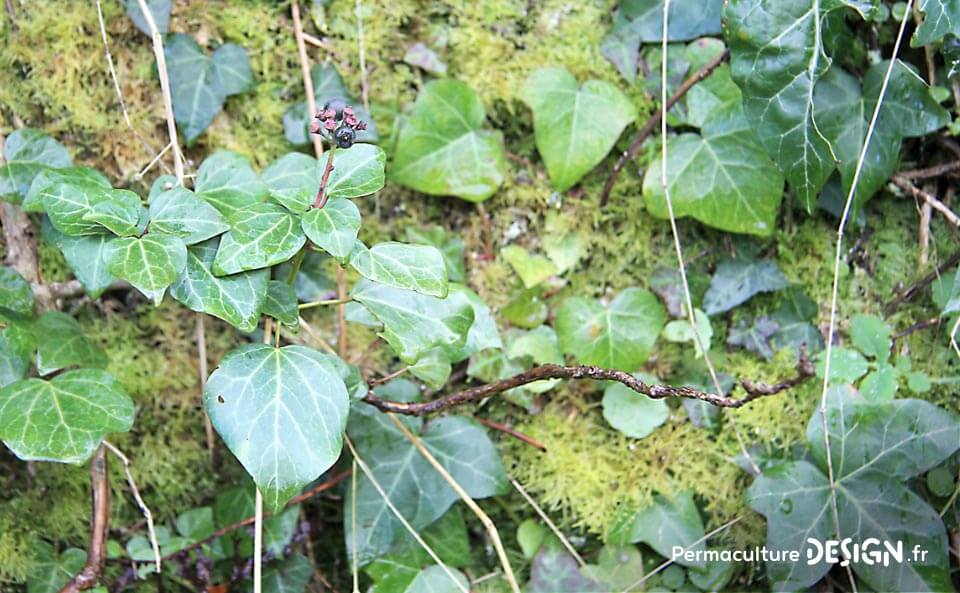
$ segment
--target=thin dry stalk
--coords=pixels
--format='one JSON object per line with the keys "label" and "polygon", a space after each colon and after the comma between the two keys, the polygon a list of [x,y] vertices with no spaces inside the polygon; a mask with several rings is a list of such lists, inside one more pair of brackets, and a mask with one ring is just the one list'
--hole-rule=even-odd
{"label": "thin dry stalk", "polygon": [[131,463],[128,457],[112,444],[104,440],[103,445],[119,458],[123,464],[125,475],[133,497],[137,505],[144,517],[146,522],[148,532],[148,536],[155,559],[155,573],[160,574],[162,566],[162,561],[152,513],[144,501],[135,482],[131,470]]}
{"label": "thin dry stalk", "polygon": [[[318,111],[305,42],[299,4],[297,0],[292,1],[292,11],[295,35],[306,96],[307,114],[307,121],[312,120]],[[320,158],[323,153],[322,139],[318,135],[310,134],[312,141],[316,158]]]}
{"label": "thin dry stalk", "polygon": [[548,526],[553,533],[557,536],[561,543],[574,558],[581,567],[586,566],[585,562],[569,541],[567,537],[561,532],[555,524],[531,496],[527,492],[516,479],[511,478],[511,482],[514,487],[533,508]]}

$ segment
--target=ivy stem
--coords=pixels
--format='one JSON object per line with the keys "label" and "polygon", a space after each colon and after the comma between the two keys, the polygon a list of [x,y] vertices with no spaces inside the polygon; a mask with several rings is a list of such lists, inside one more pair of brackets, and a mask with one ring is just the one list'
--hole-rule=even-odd
{"label": "ivy stem", "polygon": [[329,198],[326,192],[326,189],[329,177],[334,168],[333,161],[333,157],[337,146],[333,144],[327,154],[327,158],[325,167],[317,195],[313,207],[316,208],[323,208],[327,202]]}
{"label": "ivy stem", "polygon": [[298,273],[301,267],[307,252],[306,245],[295,256],[292,262],[290,271],[286,282],[290,285],[293,284]]}
{"label": "ivy stem", "polygon": [[297,306],[301,310],[308,309],[320,306],[331,305],[338,305],[347,303],[352,301],[353,299],[349,297],[342,299],[339,298],[335,299],[322,300],[301,304]]}

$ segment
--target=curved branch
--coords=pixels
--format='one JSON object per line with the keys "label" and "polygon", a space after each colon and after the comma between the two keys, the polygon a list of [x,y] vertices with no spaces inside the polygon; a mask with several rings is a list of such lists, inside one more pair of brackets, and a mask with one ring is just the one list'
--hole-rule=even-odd
{"label": "curved branch", "polygon": [[660,399],[676,397],[699,400],[724,408],[738,408],[754,400],[775,394],[799,384],[814,374],[813,366],[802,352],[796,376],[774,385],[769,385],[746,380],[740,383],[747,394],[744,398],[738,398],[706,392],[685,386],[651,385],[626,372],[593,366],[566,366],[551,364],[542,365],[499,381],[465,389],[431,401],[406,403],[382,399],[370,393],[362,400],[382,411],[408,415],[421,416],[441,411],[451,407],[478,400],[527,384],[546,379],[584,379],[616,381],[639,393],[654,399]]}
{"label": "curved branch", "polygon": [[75,593],[92,588],[96,585],[99,580],[106,557],[106,545],[108,533],[110,509],[110,491],[107,472],[107,462],[105,448],[101,445],[96,451],[92,460],[90,469],[92,486],[92,501],[93,511],[91,521],[90,539],[87,562],[80,572],[76,575],[61,589],[60,593]]}

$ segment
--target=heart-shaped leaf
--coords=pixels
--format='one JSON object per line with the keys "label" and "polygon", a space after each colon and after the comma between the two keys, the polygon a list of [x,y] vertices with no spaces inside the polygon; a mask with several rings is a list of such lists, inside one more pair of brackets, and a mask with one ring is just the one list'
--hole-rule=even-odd
{"label": "heart-shaped leaf", "polygon": [[150,231],[179,237],[188,245],[199,243],[227,231],[230,227],[218,210],[192,192],[181,186],[177,186],[156,196],[150,201],[149,212],[150,218],[149,227]]}
{"label": "heart-shaped leaf", "polygon": [[192,37],[177,33],[167,37],[165,44],[165,56],[169,74],[172,99],[176,121],[183,129],[187,142],[191,142],[207,128],[221,109],[226,98],[249,89],[255,82],[245,49],[230,43],[220,46],[209,58]]}
{"label": "heart-shaped leaf", "polygon": [[215,276],[212,272],[213,263],[217,253],[218,241],[214,239],[188,247],[186,265],[176,282],[170,286],[170,296],[195,311],[209,314],[224,320],[244,332],[252,332],[257,326],[264,301],[266,297],[269,274],[267,270],[258,270],[226,276]]}
{"label": "heart-shaped leaf", "polygon": [[[326,158],[320,163],[316,159],[300,153],[289,153],[276,161],[263,171],[262,178],[266,184],[273,199],[297,214],[308,210],[315,202],[326,164]],[[333,156],[333,168],[328,179],[326,190],[328,198],[354,198],[374,193],[383,187],[385,155],[381,148],[368,144],[354,144],[350,149],[337,149]]]}
{"label": "heart-shaped leaf", "polygon": [[446,229],[438,225],[431,227],[407,227],[406,232],[406,238],[410,243],[432,245],[441,251],[444,258],[449,282],[463,282],[465,277],[463,240],[448,233]]}
{"label": "heart-shaped leaf", "polygon": [[[614,526],[607,536],[608,542],[619,544],[637,543],[641,542],[647,544],[658,553],[669,557],[675,546],[689,550],[703,550],[707,547],[703,540],[704,534],[704,527],[691,492],[684,492],[672,499],[658,494],[654,496],[652,504],[630,514],[626,508],[619,512],[614,521]],[[674,557],[676,563],[691,567],[704,567],[704,561],[690,561],[682,555]]]}
{"label": "heart-shaped leaf", "polygon": [[17,382],[0,389],[0,437],[19,459],[80,463],[87,460],[108,433],[128,431],[132,426],[134,415],[134,404],[119,383],[105,371],[93,369],[82,369],[67,372],[48,381],[32,378]]}
{"label": "heart-shaped leaf", "polygon": [[34,561],[31,572],[27,579],[27,592],[32,593],[58,593],[85,565],[87,558],[87,553],[83,550],[76,548],[69,548],[57,555],[52,545],[43,540],[36,540],[32,549]]}
{"label": "heart-shaped leaf", "polygon": [[80,325],[73,317],[59,311],[50,311],[43,314],[30,328],[37,345],[37,371],[42,376],[72,366],[101,368],[107,366],[108,360],[102,349],[86,336]]}
{"label": "heart-shaped leaf", "polygon": [[664,400],[655,400],[634,391],[619,383],[615,383],[605,388],[602,404],[604,417],[612,427],[629,437],[640,439],[650,435],[654,430],[665,422],[669,416],[670,412],[669,408]]}
{"label": "heart-shaped leaf", "polygon": [[3,147],[6,164],[0,167],[0,199],[18,204],[26,195],[34,178],[41,172],[53,168],[71,167],[72,162],[68,152],[62,145],[39,129],[23,128],[14,131],[6,138]]}
{"label": "heart-shaped leaf", "polygon": [[276,280],[270,280],[267,287],[266,297],[263,302],[261,312],[274,318],[286,325],[295,327],[299,325],[299,309],[295,289],[289,283]]}
{"label": "heart-shaped leaf", "polygon": [[360,303],[384,325],[381,335],[405,362],[412,364],[422,355],[434,347],[441,347],[451,355],[466,344],[468,333],[475,319],[473,308],[468,298],[460,291],[451,292],[447,298],[442,299],[392,287],[367,280],[360,280],[351,293],[352,298]]}
{"label": "heart-shaped leaf", "polygon": [[[347,89],[339,73],[333,63],[327,62],[321,64],[315,64],[310,68],[317,108],[322,109],[331,99],[342,99],[353,108],[357,118],[367,124],[367,129],[356,133],[357,142],[376,143],[379,139],[377,128],[370,114]],[[283,114],[284,135],[289,142],[298,146],[304,146],[310,143],[309,126],[314,114],[312,109],[308,110],[306,102],[302,101],[291,105]]]}
{"label": "heart-shaped leaf", "polygon": [[214,273],[218,275],[227,275],[244,271],[269,267],[288,260],[302,248],[306,239],[300,227],[300,219],[283,208],[273,204],[262,203],[252,205],[236,212],[233,217],[231,230],[222,236],[213,268]]}
{"label": "heart-shaped leaf", "polygon": [[28,211],[42,211],[47,213],[53,226],[66,235],[74,236],[103,234],[107,229],[116,234],[129,235],[136,233],[141,213],[141,202],[139,196],[132,191],[113,189],[101,175],[82,168],[51,170],[42,171],[33,182],[24,202],[24,209]]}
{"label": "heart-shaped leaf", "polygon": [[198,171],[195,186],[196,194],[212,205],[230,221],[237,211],[264,201],[268,194],[267,188],[254,171],[246,157],[229,151],[218,151],[204,160]]}
{"label": "heart-shaped leaf", "polygon": [[138,238],[122,238],[111,241],[104,252],[108,271],[114,276],[129,282],[141,291],[162,291],[176,280],[186,265],[187,251],[183,240],[177,237],[153,233]]}
{"label": "heart-shaped leaf", "polygon": [[925,14],[922,22],[917,28],[911,40],[911,47],[918,47],[937,42],[949,33],[955,35],[960,27],[960,6],[954,0],[919,0],[917,4],[919,10]]}
{"label": "heart-shaped leaf", "polygon": [[0,314],[21,317],[32,317],[34,310],[34,299],[30,284],[12,267],[1,267],[0,272]]}
{"label": "heart-shaped leaf", "polygon": [[303,231],[311,242],[342,262],[347,261],[357,242],[357,237],[361,222],[361,215],[356,205],[348,199],[330,200],[323,208],[312,208],[303,215],[301,225]]}
{"label": "heart-shaped leaf", "polygon": [[525,288],[531,288],[542,283],[551,277],[559,273],[557,266],[550,260],[542,255],[535,255],[517,245],[508,245],[501,250],[501,255],[510,265],[520,278]]}
{"label": "heart-shaped leaf", "polygon": [[718,266],[703,300],[704,310],[709,316],[728,311],[752,298],[755,294],[780,290],[787,286],[788,282],[774,261],[768,260],[757,261],[744,258],[723,260]]}
{"label": "heart-shaped leaf", "polygon": [[367,279],[397,288],[415,291],[427,295],[443,298],[448,294],[448,282],[443,257],[435,247],[424,245],[413,245],[396,242],[388,242],[380,243],[369,249],[358,240],[350,257],[350,265]]}
{"label": "heart-shaped leaf", "polygon": [[104,234],[72,237],[62,234],[50,225],[45,230],[45,239],[50,237],[52,243],[60,249],[70,268],[76,277],[80,281],[88,295],[93,298],[98,298],[103,292],[114,280],[113,276],[108,272],[105,259],[105,254],[108,244],[117,238],[112,235]]}
{"label": "heart-shaped leaf", "polygon": [[[167,35],[170,15],[172,8],[173,0],[146,0],[147,7],[159,33]],[[137,28],[146,35],[152,35],[145,16],[141,9],[139,0],[125,0],[125,7],[128,16]]]}
{"label": "heart-shaped leaf", "polygon": [[505,156],[500,133],[484,129],[486,115],[481,100],[469,86],[455,79],[433,80],[422,89],[410,115],[400,129],[390,175],[393,181],[421,192],[433,195],[453,195],[472,202],[482,202],[491,196],[503,182],[505,167]]}
{"label": "heart-shaped leaf", "polygon": [[578,297],[567,299],[557,313],[555,326],[562,350],[576,357],[581,364],[595,365],[634,372],[648,357],[658,336],[666,321],[666,311],[657,298],[650,292],[637,288],[629,288],[621,292],[607,307],[594,300]]}
{"label": "heart-shaped leaf", "polygon": [[209,378],[204,396],[204,406],[216,430],[254,480],[264,497],[266,508],[275,513],[304,486],[324,473],[339,458],[348,410],[347,390],[334,366],[320,353],[301,346],[278,348],[259,344],[240,347],[228,354]]}
{"label": "heart-shaped leaf", "polygon": [[637,117],[636,109],[621,91],[607,82],[591,80],[580,86],[572,74],[561,68],[542,68],[531,74],[522,90],[522,99],[533,112],[537,148],[544,161],[553,186],[558,191],[565,191],[574,185],[606,156],[625,127]]}

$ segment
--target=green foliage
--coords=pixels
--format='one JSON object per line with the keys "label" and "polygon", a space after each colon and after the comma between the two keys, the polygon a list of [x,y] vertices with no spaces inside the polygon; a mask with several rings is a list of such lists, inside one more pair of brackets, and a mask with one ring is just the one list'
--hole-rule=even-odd
{"label": "green foliage", "polygon": [[71,167],[72,163],[69,153],[59,142],[37,129],[25,128],[15,131],[6,138],[3,146],[5,163],[0,169],[0,197],[13,203],[19,203],[26,194],[34,178],[43,171],[53,168]]}
{"label": "green foliage", "polygon": [[743,303],[759,293],[781,290],[787,286],[787,281],[775,262],[767,260],[756,261],[740,258],[733,260],[725,260],[719,264],[703,300],[705,312],[710,315],[726,312]]}
{"label": "green foliage", "polygon": [[653,400],[642,394],[636,393],[620,383],[615,383],[605,389],[602,402],[604,417],[610,425],[629,437],[641,439],[647,436],[655,429],[666,421],[669,415],[669,408],[664,400]]}
{"label": "green foliage", "polygon": [[5,315],[18,317],[27,316],[32,316],[34,308],[34,300],[32,290],[29,284],[14,268],[4,267],[0,269],[0,313]]}

